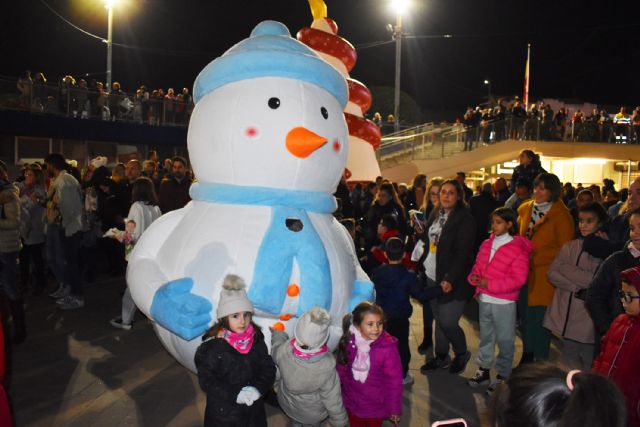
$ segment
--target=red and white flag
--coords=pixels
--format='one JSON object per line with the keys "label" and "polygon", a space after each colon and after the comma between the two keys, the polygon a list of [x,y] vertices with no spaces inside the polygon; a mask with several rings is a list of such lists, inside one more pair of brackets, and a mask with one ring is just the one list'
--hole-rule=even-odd
{"label": "red and white flag", "polygon": [[525,69],[524,90],[523,101],[525,110],[528,111],[529,105],[529,78],[530,56],[530,44],[528,44],[527,55],[527,57]]}

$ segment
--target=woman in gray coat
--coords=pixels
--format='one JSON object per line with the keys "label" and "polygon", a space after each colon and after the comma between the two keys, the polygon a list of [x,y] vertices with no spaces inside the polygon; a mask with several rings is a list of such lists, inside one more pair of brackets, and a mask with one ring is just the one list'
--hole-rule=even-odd
{"label": "woman in gray coat", "polygon": [[551,303],[548,307],[544,319],[543,326],[548,329],[563,340],[563,354],[566,362],[571,368],[589,370],[593,361],[594,345],[594,325],[584,301],[587,289],[594,275],[602,260],[594,257],[583,250],[584,239],[596,234],[607,219],[607,213],[599,203],[590,203],[580,208],[578,214],[579,237],[566,243],[562,248],[548,270],[548,279],[555,288],[555,292]]}

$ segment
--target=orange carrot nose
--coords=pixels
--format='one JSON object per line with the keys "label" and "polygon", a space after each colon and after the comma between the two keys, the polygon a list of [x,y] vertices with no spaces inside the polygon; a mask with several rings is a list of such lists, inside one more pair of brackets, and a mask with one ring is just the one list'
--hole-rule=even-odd
{"label": "orange carrot nose", "polygon": [[312,154],[316,150],[322,146],[327,142],[327,139],[318,135],[303,127],[296,127],[289,131],[286,138],[286,147],[290,153],[299,158],[305,158]]}

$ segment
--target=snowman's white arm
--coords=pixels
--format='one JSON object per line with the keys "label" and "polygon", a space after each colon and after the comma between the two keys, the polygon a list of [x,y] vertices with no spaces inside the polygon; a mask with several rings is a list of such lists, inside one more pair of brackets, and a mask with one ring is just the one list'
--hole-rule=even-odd
{"label": "snowman's white arm", "polygon": [[150,227],[143,233],[130,256],[127,271],[127,282],[133,299],[138,307],[147,317],[152,318],[150,310],[156,290],[169,281],[156,260],[160,250],[184,216],[189,205],[185,208],[170,212],[152,223]]}

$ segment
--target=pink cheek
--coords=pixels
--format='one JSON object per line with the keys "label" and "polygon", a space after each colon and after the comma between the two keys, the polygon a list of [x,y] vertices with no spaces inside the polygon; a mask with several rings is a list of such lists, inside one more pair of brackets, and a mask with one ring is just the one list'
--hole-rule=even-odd
{"label": "pink cheek", "polygon": [[333,150],[336,152],[340,152],[341,148],[341,143],[337,140],[336,139],[333,143]]}
{"label": "pink cheek", "polygon": [[257,127],[256,127],[251,126],[246,128],[244,132],[244,136],[248,139],[252,140],[258,138],[259,134]]}

